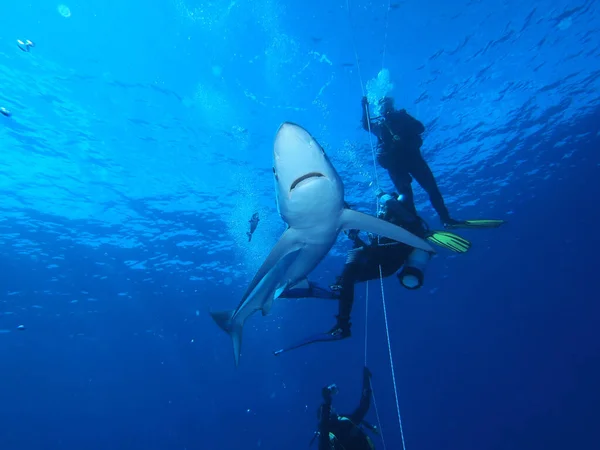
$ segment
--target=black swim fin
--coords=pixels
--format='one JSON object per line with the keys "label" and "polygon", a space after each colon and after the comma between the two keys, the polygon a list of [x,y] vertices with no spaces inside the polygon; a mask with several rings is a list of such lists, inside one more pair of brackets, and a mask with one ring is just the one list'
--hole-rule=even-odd
{"label": "black swim fin", "polygon": [[342,334],[337,328],[336,330],[325,333],[321,333],[311,336],[296,343],[288,347],[277,350],[272,353],[277,356],[283,353],[308,345],[319,342],[327,342],[341,340],[347,337]]}

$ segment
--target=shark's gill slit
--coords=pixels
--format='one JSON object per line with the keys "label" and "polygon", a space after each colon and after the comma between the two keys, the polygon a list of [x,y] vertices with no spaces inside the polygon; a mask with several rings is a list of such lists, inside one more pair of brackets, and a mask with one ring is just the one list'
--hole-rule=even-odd
{"label": "shark's gill slit", "polygon": [[295,180],[292,184],[290,188],[291,192],[298,184],[307,179],[312,178],[324,177],[324,175],[320,173],[316,172],[311,172],[306,174]]}

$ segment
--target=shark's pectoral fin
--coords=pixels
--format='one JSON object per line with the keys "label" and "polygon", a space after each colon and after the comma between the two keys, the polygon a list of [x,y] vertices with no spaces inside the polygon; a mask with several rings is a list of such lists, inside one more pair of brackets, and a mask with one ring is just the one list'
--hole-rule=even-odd
{"label": "shark's pectoral fin", "polygon": [[285,289],[310,289],[311,285],[307,278],[303,278],[295,284],[289,286]]}
{"label": "shark's pectoral fin", "polygon": [[239,360],[241,351],[242,333],[243,326],[234,320],[233,317],[235,313],[235,310],[228,311],[212,312],[210,314],[219,327],[229,334],[232,339],[234,352],[235,364],[236,368],[239,364]]}
{"label": "shark's pectoral fin", "polygon": [[263,317],[268,315],[272,307],[274,299],[270,299],[264,303],[261,312],[262,310],[262,315]]}
{"label": "shark's pectoral fin", "polygon": [[274,299],[278,298],[285,289],[285,285],[276,290],[272,298],[270,298],[266,301],[265,302],[262,307],[262,315],[263,317],[267,315],[270,311],[273,305]]}
{"label": "shark's pectoral fin", "polygon": [[[261,281],[269,272],[274,270],[282,267],[280,263],[288,255],[297,251],[300,247],[300,243],[297,237],[297,233],[292,229],[288,228],[282,235],[269,254],[255,275],[248,287],[242,299],[242,304],[245,300]],[[289,255],[293,258],[295,256]]]}
{"label": "shark's pectoral fin", "polygon": [[340,217],[340,227],[343,229],[357,229],[386,237],[405,244],[428,252],[435,253],[434,248],[424,240],[413,234],[403,228],[388,222],[369,215],[348,209],[344,209]]}
{"label": "shark's pectoral fin", "polygon": [[[269,272],[268,276],[275,277],[280,280],[284,280],[287,270],[296,259],[300,253],[300,248],[296,248],[296,249],[287,253],[278,261],[273,269]],[[274,300],[280,297],[283,292],[287,289],[289,283],[286,281],[280,284],[276,289],[272,297],[265,301],[262,306],[262,315],[265,316],[270,312]]]}

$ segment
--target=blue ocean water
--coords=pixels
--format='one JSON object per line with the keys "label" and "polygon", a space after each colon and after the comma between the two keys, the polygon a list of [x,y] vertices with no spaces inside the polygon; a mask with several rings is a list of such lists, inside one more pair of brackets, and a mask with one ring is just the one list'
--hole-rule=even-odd
{"label": "blue ocean water", "polygon": [[[393,276],[383,282],[406,449],[516,450],[572,448],[598,450],[600,344],[597,275],[600,154],[600,4],[593,1],[351,1],[319,2],[170,0],[156,3],[96,1],[63,4],[35,1],[3,3],[0,18],[0,105],[13,114],[0,118],[0,449],[306,449],[315,429],[321,387],[335,381],[340,389],[334,407],[350,411],[358,402],[365,346],[386,448],[402,448],[378,281],[358,285],[352,339],[302,348],[275,358],[271,351],[333,326],[336,304],[315,300],[279,300],[267,317],[255,316],[246,323],[241,364],[234,369],[230,340],[212,321],[207,311],[235,307],[256,270],[285,227],[276,210],[271,168],[273,136],[282,120],[304,125],[326,149],[344,181],[348,201],[362,211],[374,213],[374,185],[392,188],[386,172],[379,168],[376,177],[368,134],[360,128],[360,97],[387,92],[427,127],[423,154],[432,167],[451,213],[458,218],[500,217],[509,221],[503,228],[461,232],[474,243],[470,253],[458,256],[442,250],[429,264],[423,289],[404,291]],[[328,286],[341,270],[350,243],[343,236],[310,279]],[[431,225],[440,226],[425,194],[416,186],[418,208]],[[262,218],[251,243],[246,242],[247,221],[256,210]],[[35,42],[27,53],[18,49],[17,39]],[[367,419],[378,422],[373,407]]]}

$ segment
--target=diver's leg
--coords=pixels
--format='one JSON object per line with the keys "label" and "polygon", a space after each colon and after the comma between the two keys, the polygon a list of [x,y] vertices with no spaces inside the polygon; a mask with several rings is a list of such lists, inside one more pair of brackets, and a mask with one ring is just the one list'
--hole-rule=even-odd
{"label": "diver's leg", "polygon": [[412,178],[410,174],[404,170],[391,168],[388,173],[398,193],[402,197],[401,201],[404,207],[408,209],[413,215],[418,216],[414,202],[414,194],[412,188]]}
{"label": "diver's leg", "polygon": [[[296,343],[289,347],[280,349],[274,352],[275,355],[279,355],[285,352],[295,349],[317,342],[325,342],[343,339],[351,336],[351,324],[350,320],[354,299],[354,288],[356,283],[379,278],[379,261],[382,257],[380,253],[391,253],[392,249],[377,250],[373,246],[356,248],[350,251],[342,274],[339,278],[340,285],[334,294],[339,294],[338,299],[338,313],[336,316],[336,324],[327,332],[311,336]],[[385,268],[382,269],[388,277],[387,271],[392,270],[387,268],[388,264],[384,260]],[[281,297],[291,297],[287,294]]]}
{"label": "diver's leg", "polygon": [[299,287],[294,287],[290,289],[287,289],[280,294],[279,298],[297,299],[300,298],[318,298],[323,299],[334,300],[339,298],[339,294],[331,290],[321,287],[314,283],[307,281],[307,284]]}
{"label": "diver's leg", "polygon": [[429,196],[432,205],[444,223],[448,222],[451,219],[447,208],[434,176],[428,165],[424,160],[419,151],[410,162],[410,172],[419,185],[426,191]]}
{"label": "diver's leg", "polygon": [[331,403],[326,401],[321,406],[319,412],[319,425],[318,450],[331,450],[331,443],[329,434],[330,432],[330,425]]}
{"label": "diver's leg", "polygon": [[354,299],[355,269],[351,266],[346,266],[344,272],[342,273],[339,293],[338,308],[338,314],[336,317],[336,325],[328,332],[340,335],[344,338],[351,336],[351,324],[350,320],[351,312],[353,307]]}
{"label": "diver's leg", "polygon": [[338,279],[340,290],[338,313],[336,317],[337,322],[330,332],[336,332],[340,334],[344,337],[349,337],[351,334],[350,330],[351,324],[350,320],[355,294],[355,283],[378,278],[378,267],[376,262],[373,257],[374,251],[372,247],[360,247],[350,251],[342,274]]}

